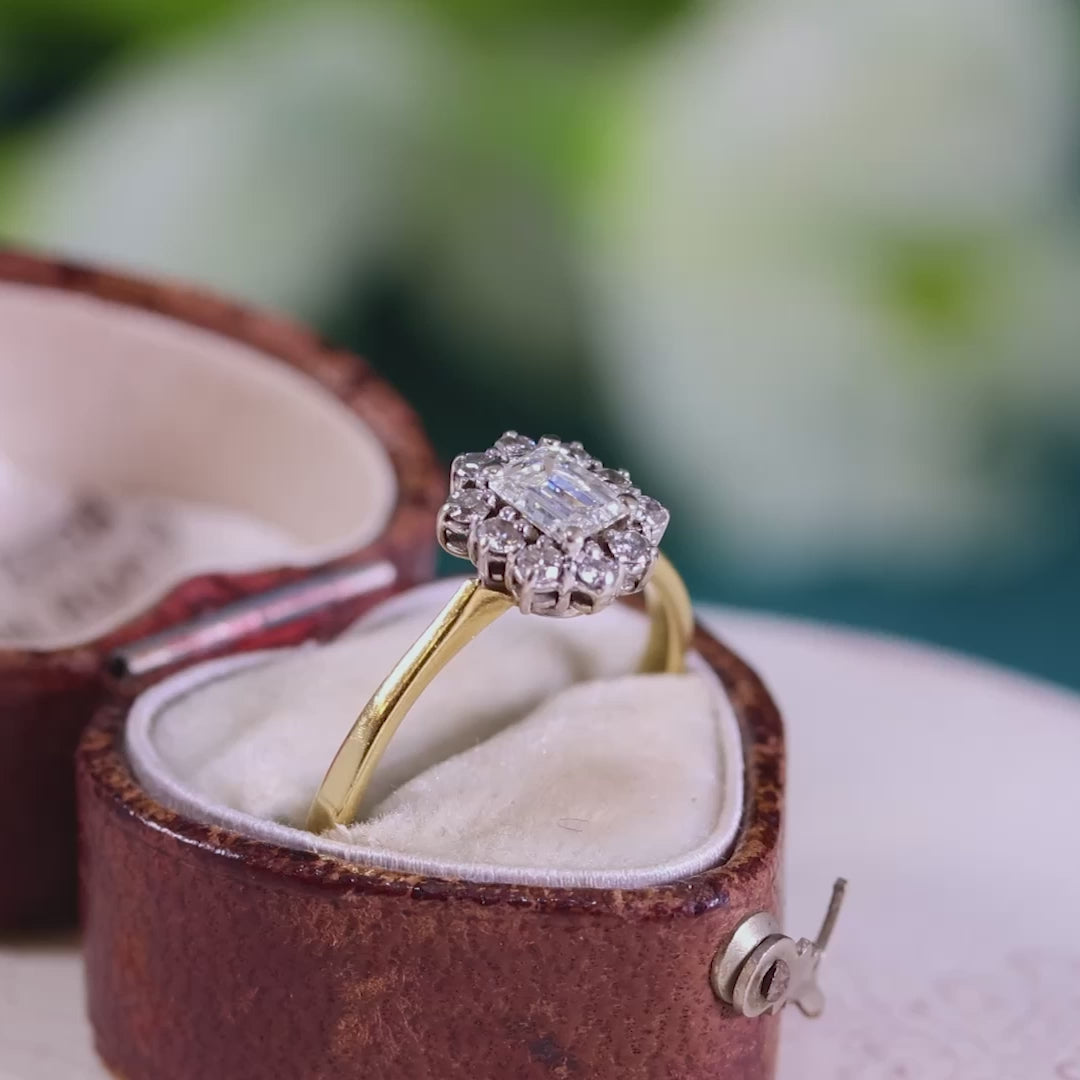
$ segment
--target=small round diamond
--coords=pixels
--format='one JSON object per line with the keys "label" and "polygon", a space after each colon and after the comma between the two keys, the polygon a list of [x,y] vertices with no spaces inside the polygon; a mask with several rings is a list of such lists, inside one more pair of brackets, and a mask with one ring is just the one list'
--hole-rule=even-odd
{"label": "small round diamond", "polygon": [[588,453],[580,442],[573,442],[568,444],[564,444],[564,451],[570,459],[583,466],[590,467],[599,465],[600,463]]}
{"label": "small round diamond", "polygon": [[617,490],[623,491],[628,489],[632,486],[629,474],[625,470],[609,469],[602,469],[597,474],[604,482]]}
{"label": "small round diamond", "polygon": [[518,584],[525,585],[537,591],[558,588],[562,574],[562,558],[558,549],[554,544],[541,542],[517,551],[513,559],[511,572],[513,580]]}
{"label": "small round diamond", "polygon": [[487,517],[491,511],[492,497],[483,491],[471,489],[460,492],[446,503],[446,515],[454,521],[469,526]]}
{"label": "small round diamond", "polygon": [[536,445],[534,440],[513,431],[508,431],[495,442],[495,450],[504,458],[508,460],[522,455],[533,449]]}
{"label": "small round diamond", "polygon": [[652,552],[652,548],[648,541],[639,533],[629,530],[617,530],[608,533],[606,538],[610,551],[619,559],[629,564],[647,561]]}
{"label": "small round diamond", "polygon": [[670,520],[670,512],[656,500],[647,496],[639,496],[636,500],[634,511],[634,518],[640,525],[645,535],[651,543],[658,544],[664,534]]}
{"label": "small round diamond", "polygon": [[594,595],[602,595],[610,593],[614,589],[618,576],[618,565],[615,560],[607,556],[597,543],[588,543],[575,564],[577,581]]}
{"label": "small round diamond", "polygon": [[656,554],[656,550],[641,533],[630,530],[618,530],[607,533],[606,537],[607,545],[612,554],[618,559],[623,571],[622,584],[624,591],[635,592],[650,569]]}
{"label": "small round diamond", "polygon": [[475,533],[478,543],[486,547],[488,551],[501,555],[506,555],[523,547],[526,541],[522,532],[517,525],[509,521],[497,517],[486,520],[479,525]]}
{"label": "small round diamond", "polygon": [[500,463],[498,458],[489,451],[468,453],[460,455],[454,460],[452,467],[452,480],[455,486],[460,487],[480,485],[492,474]]}

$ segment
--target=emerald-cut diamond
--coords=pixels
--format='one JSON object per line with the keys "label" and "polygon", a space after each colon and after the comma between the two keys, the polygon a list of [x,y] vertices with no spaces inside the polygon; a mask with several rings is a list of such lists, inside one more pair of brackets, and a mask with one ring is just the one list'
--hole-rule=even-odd
{"label": "emerald-cut diamond", "polygon": [[659,553],[658,546],[670,518],[665,508],[635,487],[626,471],[606,469],[579,444],[544,435],[538,442],[509,430],[488,451],[458,455],[451,470],[451,494],[437,518],[437,536],[444,550],[473,562],[481,584],[511,595],[523,612],[555,617],[589,614],[603,609],[619,597],[644,590]]}
{"label": "emerald-cut diamond", "polygon": [[519,512],[525,519],[546,535],[563,543],[574,531],[589,537],[600,532],[625,515],[626,511],[619,491],[573,458],[560,446],[540,445],[521,458],[505,466],[489,483],[490,490]]}

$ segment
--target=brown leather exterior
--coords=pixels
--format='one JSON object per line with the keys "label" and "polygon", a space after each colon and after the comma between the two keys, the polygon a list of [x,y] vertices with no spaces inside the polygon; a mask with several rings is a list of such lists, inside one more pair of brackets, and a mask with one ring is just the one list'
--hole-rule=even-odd
{"label": "brown leather exterior", "polygon": [[124,1080],[550,1080],[767,1080],[775,1071],[777,1018],[742,1019],[715,998],[708,982],[712,958],[742,918],[760,909],[778,911],[784,741],[778,712],[758,676],[730,651],[700,630],[696,644],[728,688],[744,731],[748,763],[747,813],[736,846],[724,866],[675,884],[640,890],[559,889],[421,878],[281,848],[189,820],[152,801],[133,779],[121,749],[122,709],[103,709],[83,737],[77,763],[88,1002],[97,1045],[106,1065]]}
{"label": "brown leather exterior", "polygon": [[[104,658],[116,647],[233,601],[303,578],[323,569],[389,558],[399,569],[398,589],[429,578],[434,565],[433,522],[446,480],[415,414],[405,401],[357,357],[324,344],[311,332],[287,320],[188,287],[125,277],[96,269],[0,250],[0,279],[96,297],[190,323],[244,343],[303,372],[330,390],[374,431],[387,448],[397,474],[400,495],[387,529],[375,544],[317,568],[273,568],[259,573],[203,575],[176,586],[148,611],[105,637],[81,647],[48,653],[0,649],[0,889],[0,930],[74,921],[76,888],[75,828],[72,760],[80,731],[95,707],[113,693],[126,694],[130,688],[113,685],[101,674]],[[288,625],[243,646],[266,647],[333,635],[365,608],[387,596],[385,590]]]}

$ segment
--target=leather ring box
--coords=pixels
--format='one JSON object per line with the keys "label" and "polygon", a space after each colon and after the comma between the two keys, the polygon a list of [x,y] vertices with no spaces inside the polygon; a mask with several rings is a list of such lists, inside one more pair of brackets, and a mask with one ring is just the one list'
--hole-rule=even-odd
{"label": "leather ring box", "polygon": [[[122,646],[282,586],[296,586],[332,571],[339,574],[335,602],[266,630],[257,641],[262,646],[329,636],[380,596],[428,577],[433,565],[432,523],[445,481],[411,408],[358,358],[332,348],[289,321],[191,289],[0,251],[0,456],[45,474],[104,484],[111,489],[181,494],[263,513],[286,529],[291,515],[307,514],[301,526],[320,519],[294,557],[222,572],[212,564],[160,579],[135,608],[87,636],[60,644],[14,643],[0,632],[0,863],[8,869],[0,883],[0,929],[68,921],[74,915],[76,857],[72,761],[80,731],[95,707],[118,687],[105,673],[106,659]],[[212,652],[216,643],[196,638],[185,643]],[[357,575],[369,566],[381,569],[361,584]],[[184,658],[180,649],[166,658],[173,665]]]}
{"label": "leather ring box", "polygon": [[[595,888],[471,880],[364,863],[314,850],[315,845],[273,843],[239,826],[203,819],[153,796],[135,766],[130,743],[137,713],[116,702],[100,709],[84,735],[76,760],[88,999],[97,1048],[107,1066],[122,1080],[309,1078],[524,1080],[556,1077],[633,1080],[767,1080],[774,1075],[778,1017],[742,1017],[714,995],[709,968],[740,922],[757,911],[778,913],[784,754],[781,718],[762,681],[737,655],[699,628],[695,658],[733,718],[733,744],[738,748],[742,798],[724,858],[700,872],[640,888]],[[171,695],[189,707],[194,698],[179,688]]]}

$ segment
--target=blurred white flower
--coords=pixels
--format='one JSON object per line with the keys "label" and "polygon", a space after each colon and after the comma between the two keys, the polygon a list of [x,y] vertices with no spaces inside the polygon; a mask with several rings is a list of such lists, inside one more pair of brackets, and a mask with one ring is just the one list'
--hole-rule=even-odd
{"label": "blurred white flower", "polygon": [[773,574],[856,566],[957,567],[975,555],[1012,556],[1056,528],[1052,495],[1037,482],[1033,459],[1052,418],[1075,436],[1080,430],[1080,245],[1066,207],[1073,96],[1072,23],[1056,0],[746,0],[699,11],[649,67],[633,105],[625,163],[597,206],[598,227],[592,238],[598,348],[628,436],[663,462],[683,527],[700,527],[749,567]]}
{"label": "blurred white flower", "polygon": [[567,355],[576,343],[579,265],[559,174],[574,164],[552,159],[545,141],[579,102],[573,88],[593,78],[589,65],[531,54],[519,43],[510,60],[489,45],[470,44],[419,4],[312,0],[302,5],[253,7],[114,71],[23,149],[5,231],[22,242],[194,280],[313,318],[335,311],[380,273],[403,275],[440,324],[480,348],[461,350],[461,361],[502,363],[504,356]]}
{"label": "blurred white flower", "polygon": [[402,240],[416,183],[426,182],[425,146],[443,90],[444,60],[440,40],[429,32],[411,7],[316,2],[297,6],[253,8],[234,20],[133,62],[83,97],[25,150],[12,218],[18,239],[71,253],[195,279],[254,300],[312,314],[324,312]]}

